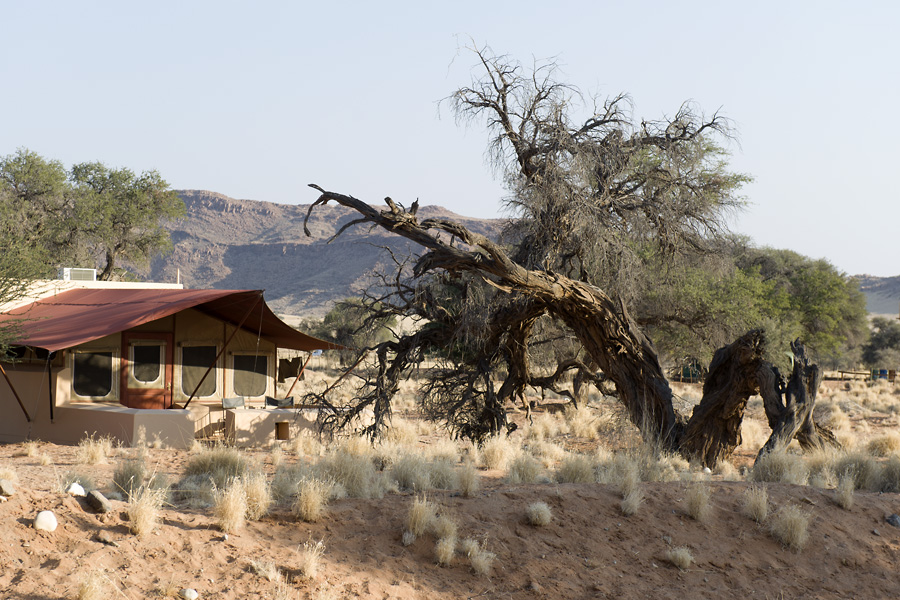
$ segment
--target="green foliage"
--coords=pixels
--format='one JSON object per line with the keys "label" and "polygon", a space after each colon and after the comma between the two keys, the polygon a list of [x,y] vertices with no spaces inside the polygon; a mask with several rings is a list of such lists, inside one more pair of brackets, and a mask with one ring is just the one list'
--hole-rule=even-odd
{"label": "green foliage", "polygon": [[872,320],[872,331],[869,339],[862,347],[862,358],[866,365],[876,368],[895,368],[900,366],[900,323],[895,320],[881,317],[877,317]]}
{"label": "green foliage", "polygon": [[73,166],[68,173],[59,161],[48,160],[28,149],[19,149],[16,153],[0,158],[0,242],[13,249],[17,264],[25,265],[32,276],[49,276],[60,266],[91,266],[99,268],[101,280],[124,276],[118,266],[122,260],[140,264],[171,247],[168,233],[162,226],[162,220],[182,217],[185,206],[155,170],[137,175],[127,169],[111,169],[100,163],[84,163]]}

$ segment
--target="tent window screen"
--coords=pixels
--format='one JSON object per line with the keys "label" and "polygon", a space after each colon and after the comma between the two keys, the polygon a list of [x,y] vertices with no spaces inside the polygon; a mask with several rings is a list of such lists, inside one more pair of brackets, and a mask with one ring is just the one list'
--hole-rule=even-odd
{"label": "tent window screen", "polygon": [[112,390],[113,372],[112,366],[113,352],[75,352],[73,362],[73,390],[77,395],[87,397],[103,397],[109,395]]}
{"label": "tent window screen", "polygon": [[133,376],[138,382],[145,383],[153,383],[161,378],[162,358],[163,346],[159,344],[144,344],[138,345],[136,344],[131,347],[132,361],[133,363],[131,371]]}
{"label": "tent window screen", "polygon": [[196,397],[206,397],[215,395],[217,375],[215,366],[211,369],[199,388],[197,388],[210,366],[214,364],[217,354],[217,346],[184,346],[182,350],[182,392],[189,397],[196,390]]}
{"label": "tent window screen", "polygon": [[267,390],[268,357],[264,355],[235,355],[233,359],[234,379],[234,391],[237,396],[260,396],[265,394]]}

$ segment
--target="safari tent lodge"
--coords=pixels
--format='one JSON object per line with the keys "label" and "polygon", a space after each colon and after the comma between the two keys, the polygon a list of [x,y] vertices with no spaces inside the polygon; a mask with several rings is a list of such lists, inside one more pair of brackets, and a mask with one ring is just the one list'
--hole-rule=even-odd
{"label": "safari tent lodge", "polygon": [[0,327],[13,326],[12,359],[2,361],[0,383],[0,443],[38,439],[59,443],[76,443],[86,435],[110,436],[130,446],[142,435],[172,447],[189,447],[197,437],[221,436],[239,445],[265,444],[275,438],[284,439],[313,423],[315,415],[291,407],[291,399],[276,399],[277,349],[311,351],[341,348],[297,331],[278,318],[265,303],[261,290],[210,290],[184,289],[181,285],[68,280],[35,284],[26,298],[0,308]]}

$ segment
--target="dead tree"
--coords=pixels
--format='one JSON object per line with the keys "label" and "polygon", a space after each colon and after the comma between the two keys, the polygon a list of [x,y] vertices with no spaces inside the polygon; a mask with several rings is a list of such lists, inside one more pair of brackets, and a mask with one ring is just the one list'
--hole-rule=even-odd
{"label": "dead tree", "polygon": [[[767,412],[777,425],[772,439],[784,440],[796,436],[807,444],[833,443],[834,437],[811,419],[818,369],[807,362],[804,348],[798,342],[792,347],[797,357],[790,384],[786,387],[787,405],[782,402],[780,393],[770,384],[778,377],[771,366],[763,360],[765,338],[761,331],[752,331],[715,354],[701,401],[687,420],[674,409],[672,392],[653,345],[630,316],[623,303],[616,303],[597,287],[552,272],[528,270],[510,259],[498,244],[445,219],[429,219],[419,223],[415,216],[387,198],[387,209],[380,211],[354,197],[324,190],[315,184],[310,185],[322,193],[310,207],[307,216],[318,206],[334,201],[361,214],[357,222],[369,222],[417,243],[425,249],[412,270],[417,278],[435,270],[475,274],[502,292],[528,298],[530,310],[508,316],[508,320],[498,324],[497,332],[524,327],[535,314],[545,313],[564,323],[577,337],[592,361],[614,386],[618,398],[646,440],[662,450],[677,452],[710,467],[729,455],[740,442],[740,425],[748,398],[761,390],[761,381],[769,386],[762,390],[767,404]],[[478,373],[480,380],[469,380],[465,393],[487,395],[489,400],[471,422],[480,423],[490,432],[496,432],[504,422],[502,407],[492,390],[489,364],[482,364]],[[371,402],[379,401],[390,382],[379,382]],[[432,385],[447,391],[458,388],[447,381]],[[379,367],[379,374],[387,376],[387,369]],[[465,395],[455,401],[465,402]]]}

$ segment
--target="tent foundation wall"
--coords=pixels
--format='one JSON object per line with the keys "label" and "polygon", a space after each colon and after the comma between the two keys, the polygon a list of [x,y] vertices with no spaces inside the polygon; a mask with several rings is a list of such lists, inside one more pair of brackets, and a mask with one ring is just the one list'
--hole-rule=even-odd
{"label": "tent foundation wall", "polygon": [[282,438],[293,439],[303,430],[316,431],[316,421],[319,411],[315,409],[248,409],[225,409],[225,437],[228,442],[240,447],[266,446]]}

